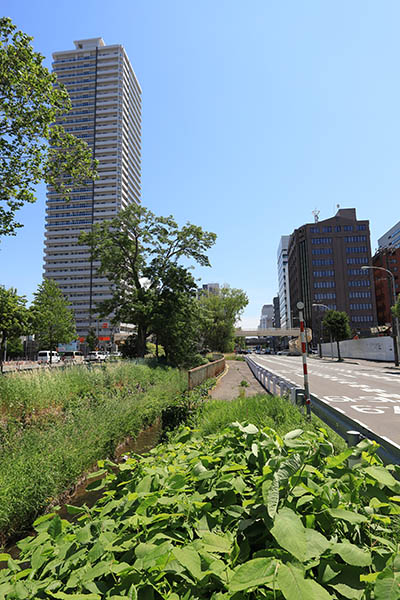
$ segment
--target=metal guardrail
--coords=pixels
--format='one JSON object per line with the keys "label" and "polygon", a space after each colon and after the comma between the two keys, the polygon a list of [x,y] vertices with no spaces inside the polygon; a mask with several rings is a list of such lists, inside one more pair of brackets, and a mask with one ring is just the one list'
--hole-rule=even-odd
{"label": "metal guardrail", "polygon": [[[338,434],[348,442],[351,437],[350,446],[357,440],[358,433],[358,441],[365,438],[375,441],[380,447],[377,452],[385,464],[400,464],[400,447],[389,440],[380,436],[367,428],[356,420],[352,419],[341,411],[327,404],[316,396],[311,394],[311,410],[316,415]],[[292,403],[299,406],[303,406],[304,394],[304,390],[292,383],[287,381],[281,376],[259,365],[251,357],[246,357],[247,363],[255,377],[268,392],[274,395],[283,396],[287,395]]]}

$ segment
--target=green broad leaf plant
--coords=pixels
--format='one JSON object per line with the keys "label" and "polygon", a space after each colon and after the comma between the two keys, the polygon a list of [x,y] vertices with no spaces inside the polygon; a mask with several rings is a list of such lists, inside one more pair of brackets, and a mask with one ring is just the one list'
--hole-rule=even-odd
{"label": "green broad leaf plant", "polygon": [[[54,513],[39,518],[35,524],[36,534],[19,542],[20,555],[17,559],[5,554],[0,557],[8,566],[0,572],[0,597],[9,599],[154,600],[204,599],[223,600],[267,599],[272,600],[396,600],[400,598],[399,512],[400,500],[399,466],[384,467],[376,455],[377,444],[368,440],[336,456],[326,432],[308,433],[298,429],[281,438],[270,427],[261,430],[249,423],[234,423],[219,434],[204,437],[185,427],[167,444],[160,445],[142,458],[132,454],[119,467],[108,461],[99,462],[99,469],[106,471],[105,479],[95,482],[94,488],[103,486],[104,494],[91,509],[70,507],[74,519],[71,523]],[[349,456],[358,457],[359,462],[353,468],[348,465]]]}

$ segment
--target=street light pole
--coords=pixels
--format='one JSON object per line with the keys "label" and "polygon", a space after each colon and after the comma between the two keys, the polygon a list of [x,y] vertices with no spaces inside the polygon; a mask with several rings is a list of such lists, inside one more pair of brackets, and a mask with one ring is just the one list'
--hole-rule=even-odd
{"label": "street light pole", "polygon": [[[334,357],[333,354],[333,347],[332,334],[330,330],[330,341],[331,351],[331,355],[332,361]],[[328,310],[332,310],[326,305],[321,303],[313,303],[312,306],[317,306],[325,308]],[[321,353],[322,355],[322,352]]]}
{"label": "street light pole", "polygon": [[[394,358],[395,366],[399,366],[399,357],[400,353],[399,346],[399,321],[397,316],[395,316],[391,312],[392,331],[392,335],[394,351]],[[360,268],[364,270],[371,269],[382,270],[389,274],[391,278],[391,286],[389,286],[391,293],[392,301],[394,306],[396,301],[396,297],[395,278],[392,272],[388,269],[382,267],[374,266],[365,266],[365,265]]]}

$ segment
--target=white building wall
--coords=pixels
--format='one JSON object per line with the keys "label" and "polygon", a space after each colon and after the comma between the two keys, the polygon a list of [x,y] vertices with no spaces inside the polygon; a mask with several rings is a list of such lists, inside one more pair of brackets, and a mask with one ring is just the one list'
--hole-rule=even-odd
{"label": "white building wall", "polygon": [[[340,351],[342,358],[365,359],[390,362],[394,361],[394,356],[393,341],[391,337],[387,336],[382,337],[366,338],[340,341]],[[337,358],[337,343],[333,341],[332,348],[330,343],[323,343],[322,348],[323,356],[331,356],[331,348],[333,351],[333,356]]]}
{"label": "white building wall", "polygon": [[[87,248],[78,244],[78,237],[82,231],[90,231],[93,224],[112,218],[122,208],[133,202],[140,203],[141,155],[141,89],[123,46],[119,45],[106,46],[101,38],[75,41],[75,49],[53,53],[53,70],[69,92],[72,108],[70,112],[57,122],[62,124],[67,131],[86,141],[99,163],[97,180],[75,188],[68,203],[49,185],[47,194],[44,275],[57,281],[65,295],[69,298],[75,313],[78,336],[86,337],[90,325],[98,329],[101,337],[109,337],[120,330],[133,329],[122,325],[113,329],[106,318],[99,322],[95,313],[95,304],[110,297],[110,288],[107,279],[96,274],[96,264],[91,265]],[[94,315],[89,317],[90,307]]]}

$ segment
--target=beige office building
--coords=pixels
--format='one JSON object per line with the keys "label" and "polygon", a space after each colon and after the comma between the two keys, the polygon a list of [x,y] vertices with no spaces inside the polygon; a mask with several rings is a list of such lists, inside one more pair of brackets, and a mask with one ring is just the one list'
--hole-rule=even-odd
{"label": "beige office building", "polygon": [[71,98],[72,110],[61,121],[67,131],[86,141],[99,163],[97,180],[75,188],[68,203],[49,185],[47,194],[45,248],[45,277],[55,279],[71,303],[75,312],[77,329],[82,342],[91,326],[97,331],[103,347],[109,346],[112,340],[132,330],[131,326],[124,324],[112,327],[108,319],[98,320],[96,313],[96,303],[110,297],[109,283],[106,278],[97,276],[95,263],[91,264],[88,249],[76,243],[81,231],[89,231],[93,224],[112,218],[121,209],[133,202],[140,203],[141,153],[141,89],[125,50],[121,45],[106,45],[101,37],[75,41],[75,49],[53,53],[53,69],[61,83],[65,85]]}

